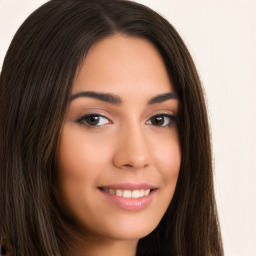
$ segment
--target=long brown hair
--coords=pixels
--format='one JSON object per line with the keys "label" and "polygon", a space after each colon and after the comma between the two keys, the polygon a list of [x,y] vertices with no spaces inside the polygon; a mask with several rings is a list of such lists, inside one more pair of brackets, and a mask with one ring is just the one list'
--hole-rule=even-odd
{"label": "long brown hair", "polygon": [[157,228],[145,238],[140,239],[137,250],[137,255],[206,255],[223,256],[223,250],[217,215],[213,183],[212,158],[208,119],[202,87],[193,61],[183,41],[169,22],[152,10],[140,4],[124,0],[52,0],[45,4],[28,17],[16,33],[5,58],[0,80],[0,239],[6,241],[13,255],[49,255],[53,256],[68,255],[69,241],[69,231],[73,224],[60,210],[53,194],[57,175],[56,160],[56,152],[62,125],[68,106],[74,78],[79,67],[91,46],[100,40],[115,33],[119,33],[147,39],[155,45],[163,57],[170,77],[180,100],[180,111],[178,124],[182,158],[179,176],[174,196],[170,205]]}

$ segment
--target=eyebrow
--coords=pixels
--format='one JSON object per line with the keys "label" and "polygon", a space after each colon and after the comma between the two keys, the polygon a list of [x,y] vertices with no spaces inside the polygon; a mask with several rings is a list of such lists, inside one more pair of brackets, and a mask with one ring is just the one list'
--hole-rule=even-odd
{"label": "eyebrow", "polygon": [[[120,96],[108,93],[101,93],[93,91],[83,91],[72,95],[70,99],[70,101],[72,101],[78,98],[83,97],[87,97],[92,98],[118,106],[119,106],[122,104],[122,100]],[[158,95],[150,99],[147,104],[150,105],[163,102],[168,100],[171,99],[178,99],[178,95],[174,92],[168,92],[170,93],[166,93]]]}
{"label": "eyebrow", "polygon": [[169,92],[171,93],[167,93],[159,95],[158,95],[152,98],[148,101],[148,105],[159,103],[163,102],[170,99],[178,99],[178,95],[174,92]]}
{"label": "eyebrow", "polygon": [[122,104],[122,101],[120,97],[119,96],[107,93],[102,93],[91,91],[84,91],[75,94],[71,96],[70,101],[71,101],[77,98],[82,97],[87,97],[92,98],[116,105],[118,106]]}

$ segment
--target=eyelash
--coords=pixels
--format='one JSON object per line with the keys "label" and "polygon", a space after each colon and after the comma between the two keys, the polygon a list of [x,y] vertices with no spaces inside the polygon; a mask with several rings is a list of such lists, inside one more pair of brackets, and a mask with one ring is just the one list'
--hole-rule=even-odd
{"label": "eyelash", "polygon": [[[105,125],[110,123],[110,124],[112,123],[108,118],[103,115],[102,115],[95,113],[89,113],[91,114],[87,114],[81,117],[77,120],[75,121],[78,123],[85,126],[90,129],[95,129],[100,128]],[[155,126],[159,128],[169,128],[173,126],[175,122],[176,116],[172,114],[161,113],[153,116],[149,119],[146,122],[147,125],[151,125]],[[107,120],[107,122],[99,125],[98,123],[94,125],[88,124],[89,123],[85,120],[88,118],[96,118],[94,117],[101,119],[99,118],[103,118]],[[163,124],[161,125],[152,124],[153,117],[154,118],[162,118],[160,117],[164,117],[164,126]],[[169,119],[168,123],[166,125],[166,119]],[[147,123],[151,121],[151,124]]]}

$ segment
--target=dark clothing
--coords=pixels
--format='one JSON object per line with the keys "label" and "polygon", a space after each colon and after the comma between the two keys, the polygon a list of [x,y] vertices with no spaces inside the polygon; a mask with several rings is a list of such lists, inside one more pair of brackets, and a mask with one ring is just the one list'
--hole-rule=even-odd
{"label": "dark clothing", "polygon": [[7,249],[4,244],[0,241],[0,256],[10,256],[10,255],[7,250]]}

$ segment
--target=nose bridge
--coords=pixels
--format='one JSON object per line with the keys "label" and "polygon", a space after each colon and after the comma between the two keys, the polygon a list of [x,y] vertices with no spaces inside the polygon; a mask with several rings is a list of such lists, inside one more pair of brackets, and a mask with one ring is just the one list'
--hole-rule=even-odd
{"label": "nose bridge", "polygon": [[120,130],[120,134],[118,135],[116,152],[114,158],[114,162],[116,166],[121,167],[127,167],[136,169],[143,168],[150,165],[150,158],[149,147],[145,132],[144,133],[143,128],[140,124],[133,123],[133,124],[124,128]]}

